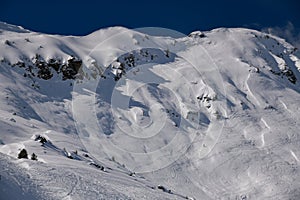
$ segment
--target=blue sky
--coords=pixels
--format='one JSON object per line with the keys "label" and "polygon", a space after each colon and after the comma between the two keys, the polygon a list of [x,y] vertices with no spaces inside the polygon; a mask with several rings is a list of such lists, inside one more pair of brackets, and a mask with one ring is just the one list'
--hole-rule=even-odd
{"label": "blue sky", "polygon": [[295,0],[258,0],[244,1],[232,0],[222,1],[212,0],[198,1],[188,0],[183,1],[151,0],[128,1],[109,0],[105,1],[79,0],[56,0],[48,1],[26,0],[21,1],[11,0],[1,0],[0,21],[16,24],[35,31],[69,35],[85,35],[100,28],[111,26],[119,25],[131,28],[148,27],[150,26],[168,28],[187,34],[192,31],[197,30],[208,30],[219,27],[245,27],[259,29],[270,27],[274,27],[278,32],[288,24],[292,25],[294,34],[298,34],[300,27],[300,4]]}

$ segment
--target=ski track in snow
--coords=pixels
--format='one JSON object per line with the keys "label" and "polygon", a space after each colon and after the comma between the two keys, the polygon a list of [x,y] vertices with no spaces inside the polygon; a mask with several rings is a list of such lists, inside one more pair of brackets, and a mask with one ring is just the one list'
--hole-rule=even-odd
{"label": "ski track in snow", "polygon": [[250,72],[245,82],[245,86],[247,91],[249,94],[250,98],[252,98],[259,107],[260,105],[260,103],[256,97],[255,94],[253,94],[248,84],[248,82],[251,76]]}

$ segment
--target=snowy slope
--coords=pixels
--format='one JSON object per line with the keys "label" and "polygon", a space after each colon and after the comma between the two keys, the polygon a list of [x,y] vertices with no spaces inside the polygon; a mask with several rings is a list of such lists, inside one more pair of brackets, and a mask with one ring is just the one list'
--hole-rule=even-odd
{"label": "snowy slope", "polygon": [[[253,30],[236,28],[232,29],[222,28],[202,33],[198,31],[179,38],[151,36],[141,32],[120,27],[102,29],[84,37],[49,35],[29,31],[17,26],[0,23],[0,144],[1,160],[0,199],[244,199],[300,199],[300,174],[299,170],[300,154],[299,125],[300,75],[300,52],[282,39]],[[16,158],[24,147],[30,156],[34,152],[38,157],[38,161]]]}

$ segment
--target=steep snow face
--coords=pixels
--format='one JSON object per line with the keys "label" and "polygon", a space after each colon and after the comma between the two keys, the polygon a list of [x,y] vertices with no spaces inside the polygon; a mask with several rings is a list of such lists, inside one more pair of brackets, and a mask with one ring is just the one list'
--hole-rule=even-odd
{"label": "steep snow face", "polygon": [[[20,27],[1,23],[0,44],[0,113],[0,152],[12,157],[1,156],[1,168],[6,169],[11,165],[12,169],[1,172],[0,184],[7,199],[13,191],[23,191],[22,195],[14,197],[20,199],[160,199],[295,199],[300,197],[299,148],[300,112],[299,108],[300,96],[299,51],[282,39],[249,29],[217,29],[207,32],[193,32],[188,36],[179,38],[151,36],[144,33],[120,27],[103,29],[83,37],[48,35],[28,31]],[[32,152],[37,155],[38,161],[22,159],[16,160],[18,153],[25,148],[31,157]],[[31,187],[38,187],[38,194],[30,192]],[[20,182],[8,176],[22,177]]]}

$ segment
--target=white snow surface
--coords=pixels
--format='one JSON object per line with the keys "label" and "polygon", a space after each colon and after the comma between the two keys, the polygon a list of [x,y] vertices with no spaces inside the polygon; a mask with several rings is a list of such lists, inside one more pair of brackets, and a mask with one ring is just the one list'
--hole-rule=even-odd
{"label": "white snow surface", "polygon": [[[12,25],[0,22],[0,200],[49,199],[194,199],[209,200],[218,199],[249,200],[300,199],[300,72],[300,52],[280,38],[253,30],[240,28],[221,28],[205,32],[196,31],[189,36],[178,38],[163,36],[154,36],[121,27],[102,29],[84,37],[50,35],[34,32]],[[54,59],[66,64],[72,56],[83,61],[76,80],[62,80],[62,75],[52,70],[53,78],[46,80],[35,77],[24,77],[26,69],[14,64],[21,62],[32,66],[37,54],[43,62]],[[18,153],[25,148],[28,153],[29,159],[18,159]],[[32,152],[37,155],[37,161],[30,159]],[[45,138],[47,142],[41,143],[39,138]]]}

